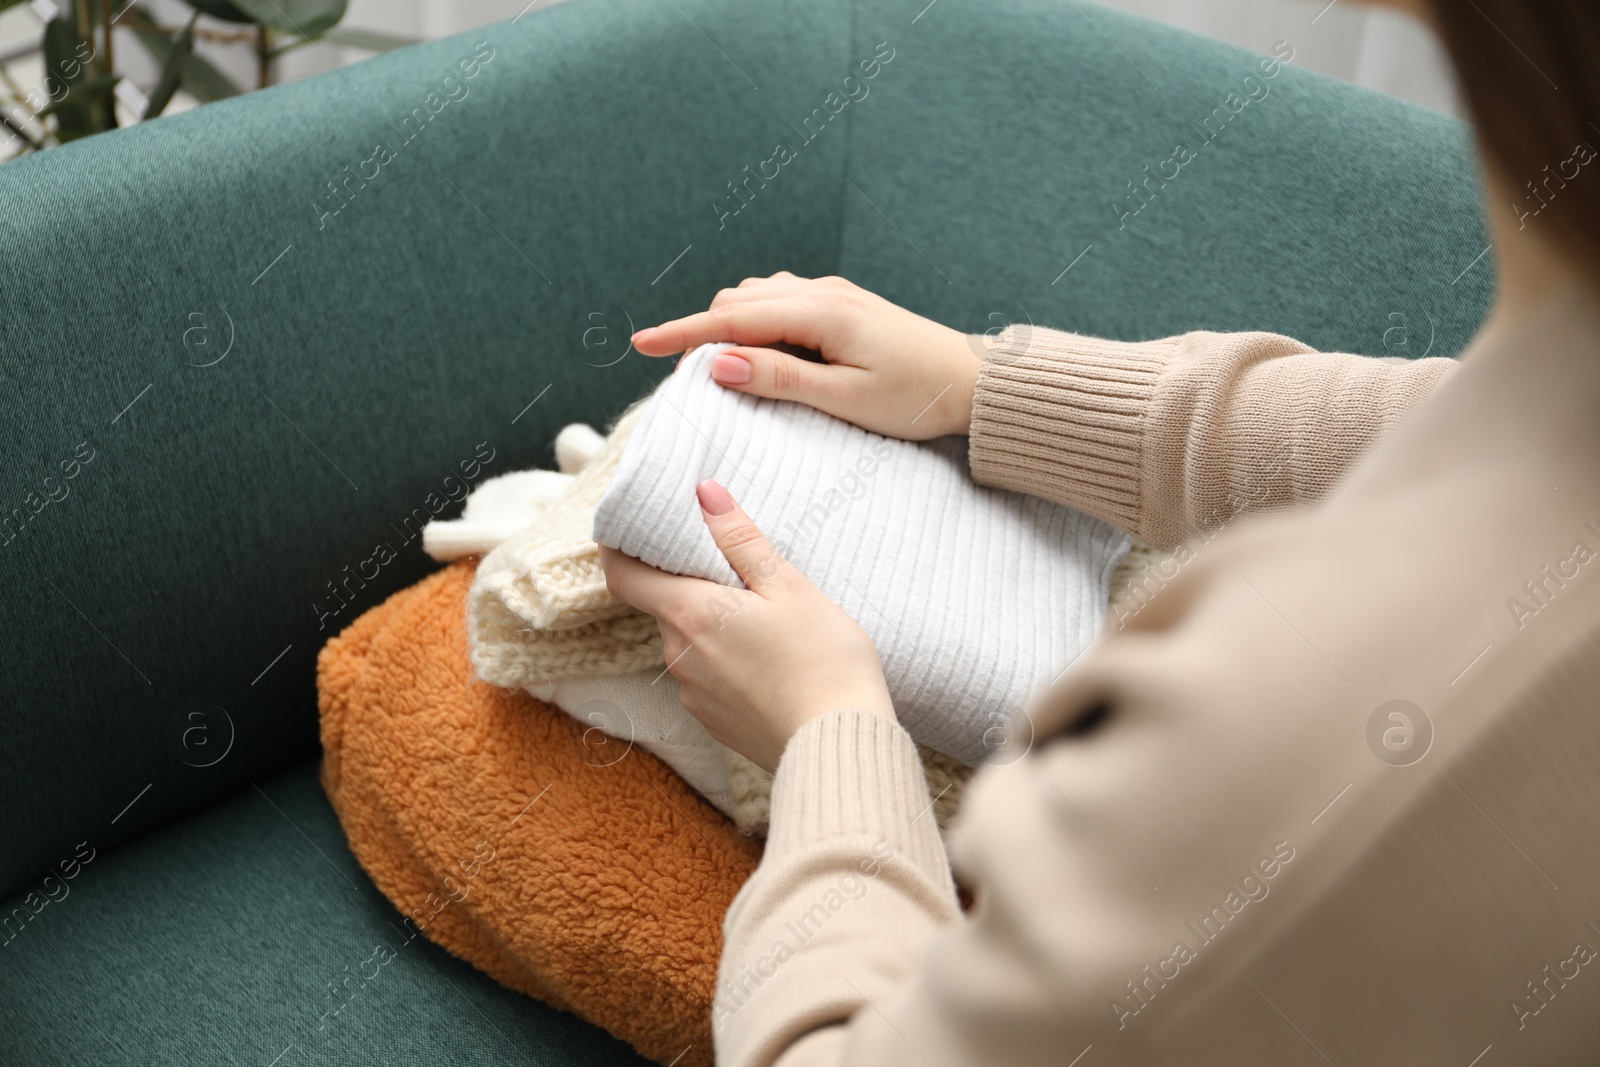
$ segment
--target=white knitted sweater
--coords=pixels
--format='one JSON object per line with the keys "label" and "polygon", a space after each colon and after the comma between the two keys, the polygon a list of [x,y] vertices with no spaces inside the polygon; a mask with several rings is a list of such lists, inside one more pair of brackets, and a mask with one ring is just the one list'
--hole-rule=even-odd
{"label": "white knitted sweater", "polygon": [[[588,727],[583,738],[585,758],[599,768],[621,762],[637,747],[658,756],[746,833],[766,833],[773,776],[719,743],[681,706],[677,682],[666,672],[655,622],[610,598],[594,542],[589,536],[595,508],[643,407],[637,404],[622,416],[606,439],[584,424],[566,426],[555,442],[559,471],[522,471],[487,480],[470,496],[459,519],[431,522],[424,530],[424,548],[437,560],[484,554],[468,597],[469,646],[478,675],[493,684],[521,688],[566,712]],[[940,828],[948,826],[959,806],[971,769],[926,747],[921,752],[926,777],[934,794],[933,815]]]}
{"label": "white knitted sweater", "polygon": [[711,477],[724,484],[785,557],[862,626],[875,641],[900,721],[914,740],[970,764],[980,763],[1012,734],[1012,724],[1032,693],[1052,681],[1102,630],[1112,572],[1132,542],[1126,534],[1101,520],[1042,498],[976,485],[967,470],[965,437],[916,443],[885,438],[798,403],[768,400],[725,389],[710,378],[710,361],[726,345],[706,345],[689,354],[644,407],[594,517],[594,539],[662,569],[736,586],[740,583],[710,536],[695,499],[696,483]]}

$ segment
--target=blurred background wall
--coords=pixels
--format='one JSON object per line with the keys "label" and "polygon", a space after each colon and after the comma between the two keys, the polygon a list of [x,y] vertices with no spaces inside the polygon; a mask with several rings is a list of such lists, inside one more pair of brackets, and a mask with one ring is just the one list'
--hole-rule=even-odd
{"label": "blurred background wall", "polygon": [[[1294,42],[1296,63],[1449,113],[1459,114],[1459,102],[1442,53],[1425,30],[1406,16],[1341,0],[1104,0],[1109,5],[1265,52],[1279,39]],[[350,0],[347,14],[330,36],[292,51],[272,62],[272,80],[289,80],[353,62],[412,40],[436,38],[516,16],[524,10],[556,2],[582,3],[586,0]],[[31,0],[0,12],[0,63],[14,83],[25,88],[40,83],[44,68],[36,51],[43,24],[65,0]],[[195,51],[243,87],[256,87],[262,67],[253,43],[238,25],[202,17]],[[117,27],[118,66],[128,74],[117,90],[119,116],[138,117],[159,69],[126,28]],[[158,24],[180,28],[192,10],[177,0],[140,0],[140,5]],[[180,110],[196,102],[180,89],[167,111]],[[946,3],[974,3],[982,0],[941,0]],[[1078,5],[1088,19],[1095,9]]]}
{"label": "blurred background wall", "polygon": [[1108,6],[1143,15],[1261,51],[1269,51],[1274,42],[1287,39],[1295,44],[1297,64],[1453,114],[1462,113],[1446,57],[1429,32],[1419,22],[1388,9],[1373,8],[1343,0],[1188,0],[1100,0]]}

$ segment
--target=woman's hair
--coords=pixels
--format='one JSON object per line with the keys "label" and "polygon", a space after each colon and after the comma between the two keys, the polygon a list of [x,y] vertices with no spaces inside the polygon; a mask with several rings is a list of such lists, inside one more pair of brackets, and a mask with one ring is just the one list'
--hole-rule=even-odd
{"label": "woman's hair", "polygon": [[1509,187],[1518,218],[1563,247],[1594,275],[1600,276],[1600,3],[1595,0],[1422,0],[1428,16],[1451,57],[1485,155]]}

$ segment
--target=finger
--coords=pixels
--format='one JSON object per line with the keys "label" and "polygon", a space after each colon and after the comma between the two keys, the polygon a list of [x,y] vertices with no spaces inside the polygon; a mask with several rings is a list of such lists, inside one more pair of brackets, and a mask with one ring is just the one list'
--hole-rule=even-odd
{"label": "finger", "polygon": [[767,279],[745,279],[736,287],[720,289],[709,303],[708,308],[717,308],[730,303],[740,303],[772,299],[776,297],[803,295],[816,284],[812,281],[803,279],[785,280]]}
{"label": "finger", "polygon": [[701,506],[703,517],[714,540],[738,576],[752,592],[763,594],[773,578],[785,564],[784,560],[746,513],[735,503],[725,487],[708,478],[697,486],[697,497]]}
{"label": "finger", "polygon": [[730,342],[743,345],[764,345],[784,341],[820,351],[824,320],[831,317],[830,308],[809,297],[791,296],[776,299],[733,302],[640,331],[631,338],[636,350],[645,355],[669,355],[713,342]]}
{"label": "finger", "polygon": [[700,580],[667,573],[608,546],[600,545],[599,552],[608,590],[619,600],[639,610],[658,618],[669,613],[670,606],[677,603],[688,591],[684,587]]}
{"label": "finger", "polygon": [[810,280],[783,269],[765,278],[757,277],[748,277],[739,283],[741,288],[760,286],[781,282],[805,282]]}
{"label": "finger", "polygon": [[726,350],[713,358],[710,370],[713,379],[730,389],[763,397],[800,402],[831,413],[842,394],[865,372],[856,367],[815,362],[769,348],[739,346]]}

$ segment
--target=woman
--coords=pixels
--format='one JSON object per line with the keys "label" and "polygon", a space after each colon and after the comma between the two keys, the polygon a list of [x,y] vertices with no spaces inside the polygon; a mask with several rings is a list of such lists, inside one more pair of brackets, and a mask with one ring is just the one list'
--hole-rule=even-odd
{"label": "woman", "polygon": [[[1150,601],[1036,701],[1031,752],[974,780],[948,859],[934,827],[915,748],[897,724],[872,644],[853,622],[786,565],[720,485],[698,491],[708,528],[750,588],[736,625],[717,626],[703,585],[607,552],[608,581],[617,596],[658,617],[685,705],[721,740],[777,773],[767,854],[729,912],[713,1028],[725,1064],[1403,1064],[1592,1063],[1600,1029],[1600,848],[1590,827],[1600,812],[1600,562],[1600,178],[1589,173],[1600,113],[1600,12],[1587,2],[1414,0],[1454,57],[1478,129],[1501,292],[1463,358],[1402,363],[1315,353],[1281,336],[1201,334],[1131,345],[1042,330],[1002,333],[989,350],[837,279],[750,278],[701,313],[640,332],[635,347],[652,356],[731,339],[715,373],[728,388],[810,404],[880,433],[911,438],[967,432],[974,478],[1084,508],[1165,547],[1200,539]],[[808,364],[766,346],[784,342],[820,350],[828,365]],[[1233,500],[1261,506],[1218,533]],[[950,865],[976,899],[963,916]]]}

